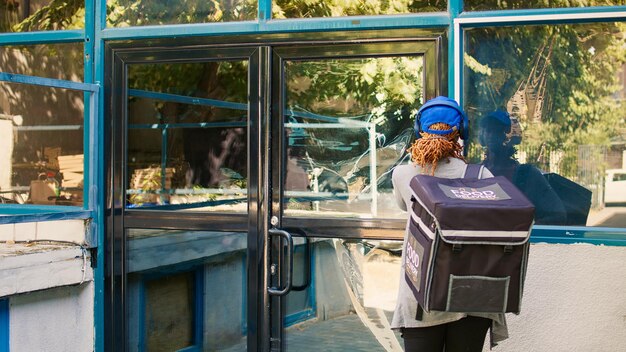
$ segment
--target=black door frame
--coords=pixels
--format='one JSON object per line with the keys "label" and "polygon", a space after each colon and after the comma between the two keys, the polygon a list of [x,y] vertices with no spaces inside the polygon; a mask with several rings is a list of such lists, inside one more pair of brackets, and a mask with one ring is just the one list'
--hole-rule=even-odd
{"label": "black door frame", "polygon": [[[439,38],[405,38],[401,40],[372,40],[356,43],[350,42],[328,43],[313,43],[275,47],[272,51],[272,122],[271,131],[273,151],[271,169],[275,171],[272,175],[272,228],[285,228],[288,232],[297,231],[299,236],[311,234],[318,238],[363,239],[391,239],[402,240],[406,221],[397,219],[356,219],[312,217],[308,218],[284,216],[283,187],[284,183],[286,147],[284,120],[285,93],[284,62],[289,61],[301,61],[331,59],[347,59],[390,56],[424,56],[425,70],[423,85],[426,100],[441,94],[439,75],[439,49],[442,43]],[[285,306],[282,296],[271,296],[270,301],[270,319],[272,348],[287,349],[284,328],[284,316]],[[283,253],[282,244],[270,241],[271,252]],[[283,258],[279,255],[271,257],[271,261],[280,269]],[[285,277],[279,269],[276,276]],[[279,281],[278,286],[283,287]]]}
{"label": "black door frame", "polygon": [[[382,48],[387,44],[413,47],[406,52],[400,51],[395,54],[420,54],[425,56],[425,99],[446,93],[445,60],[445,34],[440,30],[409,29],[404,30],[322,33],[313,36],[309,33],[254,36],[221,37],[109,42],[105,44],[105,94],[106,138],[110,147],[107,151],[106,219],[105,314],[105,350],[126,351],[126,238],[125,231],[130,228],[239,231],[248,233],[248,273],[247,277],[248,351],[266,351],[283,349],[281,300],[268,295],[269,248],[268,232],[271,227],[300,228],[319,237],[366,238],[374,239],[389,238],[401,239],[405,221],[378,219],[329,219],[284,217],[281,203],[283,172],[271,172],[283,169],[282,155],[285,147],[280,84],[281,65],[285,59],[343,57],[347,48],[362,48],[348,55],[354,57],[390,55],[390,49],[370,51],[366,48]],[[206,213],[186,213],[152,210],[126,210],[124,190],[126,157],[127,87],[126,77],[128,64],[168,62],[199,62],[226,59],[249,59],[248,166],[248,214]]]}

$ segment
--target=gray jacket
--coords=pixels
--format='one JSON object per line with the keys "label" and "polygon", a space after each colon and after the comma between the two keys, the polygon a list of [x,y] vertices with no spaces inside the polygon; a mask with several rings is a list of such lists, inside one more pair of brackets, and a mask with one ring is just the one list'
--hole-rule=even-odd
{"label": "gray jacket", "polygon": [[[415,319],[417,311],[417,302],[405,279],[404,264],[401,268],[398,297],[391,325],[393,329],[425,327],[456,321],[468,315],[464,313],[432,312],[423,312],[423,319],[419,321]],[[409,184],[412,177],[423,172],[420,166],[411,164],[396,167],[393,172],[392,178],[394,193],[398,205],[404,212],[411,208],[411,192]],[[435,176],[443,178],[462,178],[465,172],[466,164],[461,159],[449,158],[439,162],[435,171]],[[483,314],[478,313],[469,315],[485,317],[493,320],[491,331],[491,340],[492,346],[508,337],[508,331],[504,314]],[[482,178],[494,177],[488,169],[483,169]],[[408,225],[405,234],[404,241],[406,242],[408,234]],[[405,260],[403,251],[401,263]]]}

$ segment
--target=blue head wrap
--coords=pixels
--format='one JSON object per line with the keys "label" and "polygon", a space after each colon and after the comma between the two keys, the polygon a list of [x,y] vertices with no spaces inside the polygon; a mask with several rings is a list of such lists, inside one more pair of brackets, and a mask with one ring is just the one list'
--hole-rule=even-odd
{"label": "blue head wrap", "polygon": [[[439,96],[428,101],[421,107],[417,114],[414,127],[417,138],[421,138],[419,132],[425,132],[433,134],[442,135],[448,134],[456,131],[460,131],[462,140],[467,138],[467,120],[461,108],[455,100],[443,96]],[[436,123],[444,123],[452,127],[446,130],[435,130],[429,128]]]}

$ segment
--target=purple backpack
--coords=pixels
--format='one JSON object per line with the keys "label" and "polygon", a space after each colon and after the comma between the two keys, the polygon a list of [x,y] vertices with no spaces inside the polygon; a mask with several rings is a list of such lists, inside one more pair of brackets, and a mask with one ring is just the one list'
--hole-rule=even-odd
{"label": "purple backpack", "polygon": [[[475,313],[497,313],[512,312],[519,313],[528,258],[529,238],[534,216],[534,205],[509,180],[502,176],[480,179],[479,175],[485,167],[469,163],[464,178],[455,179],[440,178],[426,175],[417,175],[410,182],[413,203],[409,223],[409,235],[405,245],[405,278],[412,290],[421,308],[425,311],[437,311]],[[417,319],[421,319],[421,312],[419,308]]]}

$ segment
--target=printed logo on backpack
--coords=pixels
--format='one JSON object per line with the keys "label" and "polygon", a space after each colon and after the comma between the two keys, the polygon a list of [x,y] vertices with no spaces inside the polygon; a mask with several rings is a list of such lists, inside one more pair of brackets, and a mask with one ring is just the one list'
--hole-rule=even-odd
{"label": "printed logo on backpack", "polygon": [[406,247],[405,262],[405,272],[409,275],[412,282],[416,283],[416,290],[419,291],[421,286],[422,274],[421,262],[424,252],[423,248],[413,237],[409,237],[409,239]]}
{"label": "printed logo on backpack", "polygon": [[438,185],[447,197],[454,199],[475,200],[493,200],[495,201],[512,199],[497,183],[478,188],[462,187],[453,187],[439,183]]}

